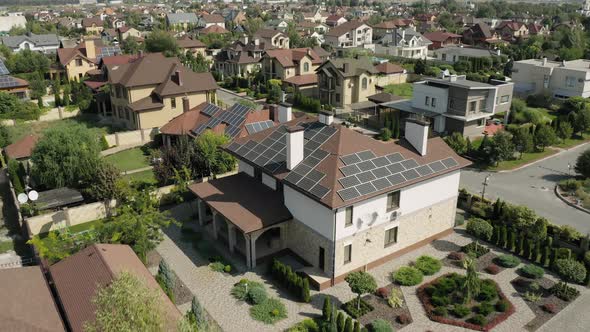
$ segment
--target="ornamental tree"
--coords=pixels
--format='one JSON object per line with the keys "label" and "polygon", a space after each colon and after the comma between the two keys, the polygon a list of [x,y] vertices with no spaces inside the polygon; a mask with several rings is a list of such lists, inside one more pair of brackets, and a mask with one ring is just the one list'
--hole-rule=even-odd
{"label": "ornamental tree", "polygon": [[560,259],[556,260],[555,265],[556,271],[564,281],[569,282],[581,283],[585,280],[587,271],[584,264],[574,259]]}
{"label": "ornamental tree", "polygon": [[578,158],[576,162],[575,169],[576,172],[586,178],[590,178],[590,149],[589,149],[585,151],[578,157]]}
{"label": "ornamental tree", "polygon": [[357,309],[360,310],[361,296],[367,293],[373,293],[377,289],[377,285],[375,280],[372,275],[366,272],[362,271],[359,271],[350,273],[346,276],[345,280],[348,284],[352,292],[358,294],[357,301]]}

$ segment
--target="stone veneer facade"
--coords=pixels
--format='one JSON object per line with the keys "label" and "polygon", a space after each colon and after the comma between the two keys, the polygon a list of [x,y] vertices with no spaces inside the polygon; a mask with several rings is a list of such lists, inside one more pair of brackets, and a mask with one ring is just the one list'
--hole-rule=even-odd
{"label": "stone veneer facade", "polygon": [[304,224],[294,219],[289,222],[287,234],[288,234],[287,245],[289,248],[315,267],[319,267],[319,247],[323,247],[325,252],[325,267],[323,271],[327,275],[332,275],[333,259],[333,241],[321,235]]}

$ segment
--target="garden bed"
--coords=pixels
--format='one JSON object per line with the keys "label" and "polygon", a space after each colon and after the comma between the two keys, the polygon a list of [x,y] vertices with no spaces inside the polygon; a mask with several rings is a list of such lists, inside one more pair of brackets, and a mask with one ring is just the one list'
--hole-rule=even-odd
{"label": "garden bed", "polygon": [[[482,285],[482,289],[478,297],[463,305],[463,295],[459,285],[463,283],[463,277],[455,273],[451,273],[440,277],[419,287],[417,291],[418,296],[424,307],[428,317],[432,320],[443,324],[447,324],[480,331],[488,331],[490,330],[513,314],[515,310],[514,306],[510,303],[497,284],[492,279],[481,280]],[[440,304],[436,307],[433,302]],[[484,292],[484,284],[486,289],[488,290]]]}
{"label": "garden bed", "polygon": [[[476,260],[477,267],[477,271],[493,275],[501,272],[507,268],[501,266],[497,264],[497,257],[499,256],[492,252],[485,246],[480,243],[479,242],[479,246],[486,249],[486,254],[482,251],[480,256]],[[443,259],[441,260],[444,266],[456,268],[463,268],[462,257],[468,255],[462,251],[460,252],[453,252]],[[462,249],[466,247],[465,245]]]}
{"label": "garden bed", "polygon": [[524,301],[535,315],[535,318],[525,325],[526,330],[530,331],[534,331],[538,329],[562,310],[569,304],[575,300],[574,298],[569,302],[561,299],[551,293],[549,289],[555,285],[555,283],[546,277],[536,280],[523,277],[517,277],[511,281],[511,283],[517,292],[524,297],[527,291],[531,292],[531,284],[536,283],[540,286],[537,292],[541,295],[539,301],[533,302],[526,300]]}
{"label": "garden bed", "polygon": [[413,321],[402,292],[399,286],[390,283],[388,286],[384,287],[387,291],[388,295],[394,288],[398,291],[404,303],[398,308],[393,308],[388,305],[387,300],[379,296],[373,294],[362,297],[363,301],[372,306],[374,310],[360,317],[359,321],[360,321],[362,325],[366,326],[377,319],[382,319],[388,321],[396,331],[411,323]]}

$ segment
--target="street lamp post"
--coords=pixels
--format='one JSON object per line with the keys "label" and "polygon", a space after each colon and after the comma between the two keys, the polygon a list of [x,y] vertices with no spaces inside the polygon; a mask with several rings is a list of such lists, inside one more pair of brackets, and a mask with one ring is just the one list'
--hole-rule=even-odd
{"label": "street lamp post", "polygon": [[482,194],[482,201],[484,201],[485,196],[485,192],[487,185],[488,187],[490,176],[490,174],[488,174],[485,178],[483,184],[482,182],[483,187]]}

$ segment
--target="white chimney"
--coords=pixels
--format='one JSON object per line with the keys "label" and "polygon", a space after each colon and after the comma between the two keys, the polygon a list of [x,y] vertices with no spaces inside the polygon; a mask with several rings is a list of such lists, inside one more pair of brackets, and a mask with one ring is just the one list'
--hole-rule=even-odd
{"label": "white chimney", "polygon": [[543,57],[542,62],[542,66],[546,66],[547,64],[547,58],[545,57]]}
{"label": "white chimney", "polygon": [[260,46],[260,41],[257,37],[255,40],[254,38],[254,45],[258,46],[259,44]]}
{"label": "white chimney", "polygon": [[304,154],[304,128],[300,126],[292,126],[287,128],[287,156],[286,165],[288,170],[292,170],[303,160]]}
{"label": "white chimney", "polygon": [[288,103],[280,103],[278,109],[278,119],[280,123],[289,122],[292,118],[292,105]]}
{"label": "white chimney", "polygon": [[330,125],[332,124],[334,119],[334,115],[333,112],[327,111],[320,111],[319,114],[319,122],[326,125]]}
{"label": "white chimney", "polygon": [[413,119],[407,119],[405,125],[405,139],[417,150],[420,155],[425,156],[427,152],[427,144],[429,128],[429,123],[425,121],[421,120]]}
{"label": "white chimney", "polygon": [[452,82],[456,82],[457,80],[457,75],[450,75],[449,77],[449,81]]}

